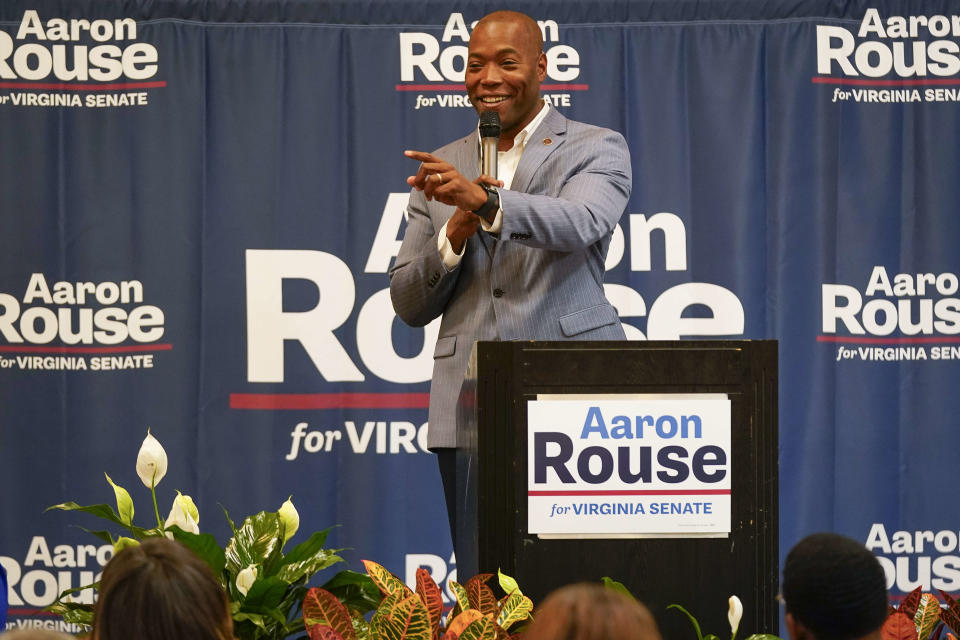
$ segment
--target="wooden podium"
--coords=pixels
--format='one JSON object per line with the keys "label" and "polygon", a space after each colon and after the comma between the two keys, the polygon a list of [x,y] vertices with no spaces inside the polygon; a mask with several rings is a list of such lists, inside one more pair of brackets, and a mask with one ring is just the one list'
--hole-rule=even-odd
{"label": "wooden podium", "polygon": [[[663,638],[696,638],[690,623],[679,611],[666,609],[670,603],[681,604],[699,619],[703,632],[728,637],[727,598],[735,593],[745,605],[739,636],[779,632],[778,589],[777,345],[775,341],[677,341],[585,342],[477,342],[460,396],[458,418],[461,437],[458,458],[457,572],[463,581],[480,570],[495,573],[498,568],[515,579],[536,605],[553,589],[578,580],[597,582],[605,575],[620,581],[655,613]],[[686,394],[725,393],[731,402],[731,532],[727,538],[544,539],[527,532],[527,402],[542,394]]]}

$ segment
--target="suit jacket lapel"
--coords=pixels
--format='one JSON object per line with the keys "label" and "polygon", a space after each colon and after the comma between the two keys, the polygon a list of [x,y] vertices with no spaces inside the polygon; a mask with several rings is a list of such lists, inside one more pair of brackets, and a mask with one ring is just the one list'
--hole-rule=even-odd
{"label": "suit jacket lapel", "polygon": [[[566,131],[566,118],[555,109],[551,107],[543,122],[532,134],[525,147],[513,179],[510,189],[513,191],[526,192],[538,170],[545,160],[564,143]],[[549,143],[544,141],[549,139]]]}
{"label": "suit jacket lapel", "polygon": [[[452,161],[456,169],[464,176],[468,178],[479,175],[479,170],[478,135],[476,129],[460,146],[456,156]],[[481,229],[476,232],[475,236],[487,252],[488,256],[492,259],[494,252],[495,239]],[[470,243],[468,238],[468,247]]]}

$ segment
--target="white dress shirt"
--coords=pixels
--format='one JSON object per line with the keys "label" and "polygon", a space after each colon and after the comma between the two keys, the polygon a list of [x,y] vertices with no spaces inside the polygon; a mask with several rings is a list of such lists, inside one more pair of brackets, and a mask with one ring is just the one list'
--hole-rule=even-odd
{"label": "white dress shirt", "polygon": [[[545,101],[543,107],[529,124],[515,136],[512,148],[506,151],[498,151],[497,158],[498,177],[504,184],[503,188],[509,189],[526,144],[536,129],[544,119],[550,107]],[[444,265],[448,271],[452,271],[458,265],[464,254],[466,246],[466,241],[459,254],[455,252],[447,236],[447,227],[446,222],[441,229],[437,238],[439,251]],[[483,230],[491,234],[498,234],[502,226],[503,209],[500,207],[492,223],[488,223],[485,219],[481,218],[480,223]]]}

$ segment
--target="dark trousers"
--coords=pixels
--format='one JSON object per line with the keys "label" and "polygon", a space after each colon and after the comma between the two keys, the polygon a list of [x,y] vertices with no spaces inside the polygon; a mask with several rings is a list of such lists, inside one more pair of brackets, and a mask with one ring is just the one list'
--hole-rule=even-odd
{"label": "dark trousers", "polygon": [[451,538],[454,544],[454,552],[456,549],[456,449],[452,448],[433,449],[437,456],[447,510],[448,523],[450,528]]}

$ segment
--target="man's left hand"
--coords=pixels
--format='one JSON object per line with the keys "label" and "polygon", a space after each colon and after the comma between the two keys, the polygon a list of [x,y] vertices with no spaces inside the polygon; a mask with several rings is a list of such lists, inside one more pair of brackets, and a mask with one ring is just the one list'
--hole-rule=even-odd
{"label": "man's left hand", "polygon": [[413,188],[423,192],[427,200],[434,199],[441,203],[457,207],[466,211],[478,210],[487,200],[487,193],[476,182],[468,179],[461,174],[449,163],[426,152],[407,150],[405,156],[422,162],[417,173],[407,178],[407,183]]}

